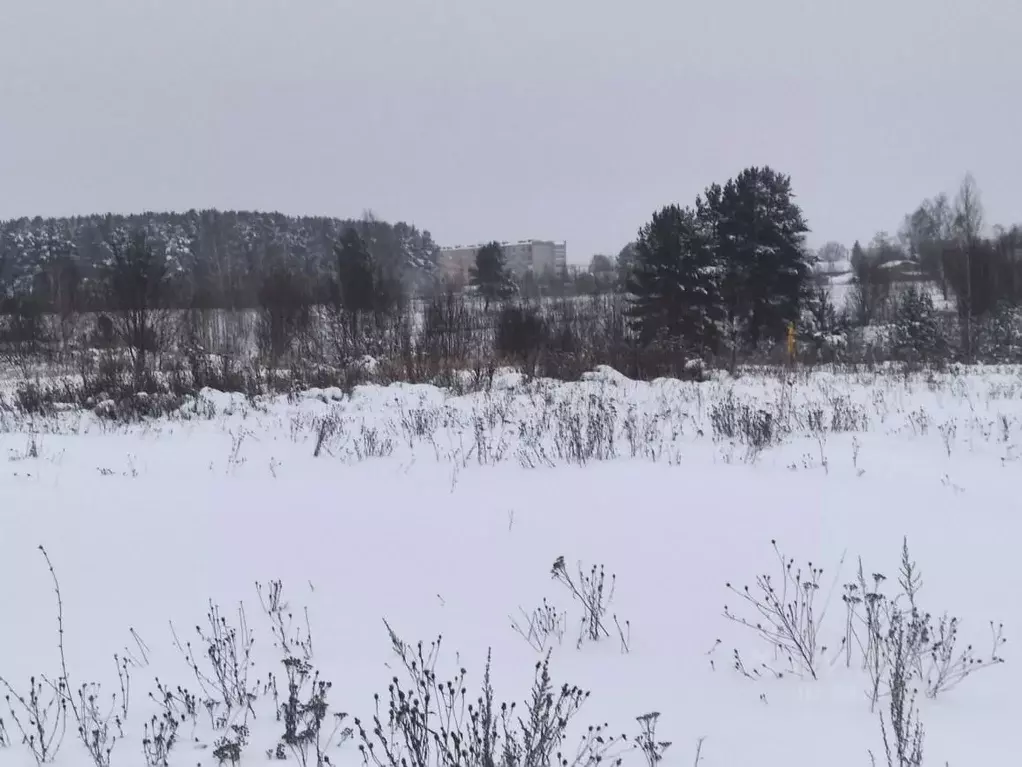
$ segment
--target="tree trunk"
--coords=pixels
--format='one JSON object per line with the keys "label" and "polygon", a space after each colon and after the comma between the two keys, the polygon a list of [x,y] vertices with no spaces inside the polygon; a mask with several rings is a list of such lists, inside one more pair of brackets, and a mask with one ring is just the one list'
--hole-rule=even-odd
{"label": "tree trunk", "polygon": [[966,252],[966,305],[965,328],[965,350],[967,362],[972,360],[972,310],[973,306],[972,297],[972,242],[967,245]]}

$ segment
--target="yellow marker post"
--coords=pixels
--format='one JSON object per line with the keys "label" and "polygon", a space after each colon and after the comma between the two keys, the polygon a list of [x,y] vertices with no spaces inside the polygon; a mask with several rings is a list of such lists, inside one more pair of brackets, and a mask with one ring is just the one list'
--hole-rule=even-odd
{"label": "yellow marker post", "polygon": [[790,321],[787,331],[787,345],[789,360],[793,365],[795,361],[796,345],[796,332],[794,323]]}

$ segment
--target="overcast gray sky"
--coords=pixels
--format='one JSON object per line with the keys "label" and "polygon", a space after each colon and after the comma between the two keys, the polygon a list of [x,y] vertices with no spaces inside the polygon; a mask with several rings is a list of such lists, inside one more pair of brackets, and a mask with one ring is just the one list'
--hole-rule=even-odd
{"label": "overcast gray sky", "polygon": [[660,204],[691,201],[700,190],[753,164],[769,164],[790,174],[813,231],[811,241],[869,239],[877,229],[895,230],[902,216],[927,195],[953,190],[967,169],[975,173],[991,223],[1022,221],[1022,2],[1014,0],[398,0],[0,0],[0,217],[216,207],[354,216],[369,208],[388,220],[403,219],[430,230],[440,244],[537,237],[567,240],[571,261],[619,249]]}

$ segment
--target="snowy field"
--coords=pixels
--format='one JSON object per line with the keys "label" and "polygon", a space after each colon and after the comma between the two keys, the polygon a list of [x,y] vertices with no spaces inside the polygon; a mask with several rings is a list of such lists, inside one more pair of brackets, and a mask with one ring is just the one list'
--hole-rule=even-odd
{"label": "snowy field", "polygon": [[[233,764],[230,743],[245,735],[239,763],[254,766],[273,756],[291,718],[299,734],[280,750],[290,764],[316,764],[314,739],[332,765],[362,764],[358,719],[375,746],[369,762],[391,765],[373,726],[376,693],[386,741],[391,680],[414,689],[383,621],[415,652],[442,635],[430,705],[443,711],[448,679],[454,680],[453,720],[429,719],[431,729],[470,719],[457,690],[477,701],[490,648],[495,700],[519,702],[514,716],[523,715],[537,663],[548,648],[556,699],[562,682],[591,691],[559,747],[571,764],[589,725],[606,725],[609,752],[636,766],[648,761],[634,743],[641,715],[658,711],[656,740],[671,741],[663,765],[837,767],[886,764],[878,714],[890,715],[885,672],[873,707],[871,673],[863,668],[870,633],[854,588],[860,564],[871,591],[874,572],[887,575],[879,590],[894,598],[904,536],[923,579],[917,602],[938,621],[945,612],[960,619],[952,660],[926,646],[915,677],[927,765],[1007,764],[1017,760],[1022,668],[1011,647],[1022,621],[1017,555],[1022,522],[1022,370],[989,369],[914,376],[869,374],[751,375],[702,383],[634,383],[603,369],[581,384],[530,382],[501,374],[491,391],[456,398],[428,386],[369,387],[254,403],[208,391],[170,420],[122,426],[76,412],[45,420],[0,412],[0,574],[0,720],[0,767],[31,765],[44,742],[50,759],[60,737],[59,708],[45,710],[66,675],[80,717],[95,707],[106,724],[85,727],[97,761],[80,740],[73,710],[53,763],[66,766],[159,764],[171,734],[168,765]],[[742,595],[769,574],[803,643],[772,645],[740,620],[770,624]],[[433,744],[428,758],[395,750],[390,751],[398,764],[465,765]],[[788,588],[772,543],[812,580],[817,586]],[[605,568],[605,590],[594,598],[585,583],[593,568]],[[957,679],[954,662],[972,644],[968,676]],[[33,677],[45,719],[29,715]],[[1010,641],[993,651],[992,620]],[[312,673],[330,684],[319,707]],[[274,610],[274,580],[283,584],[279,610]]]}

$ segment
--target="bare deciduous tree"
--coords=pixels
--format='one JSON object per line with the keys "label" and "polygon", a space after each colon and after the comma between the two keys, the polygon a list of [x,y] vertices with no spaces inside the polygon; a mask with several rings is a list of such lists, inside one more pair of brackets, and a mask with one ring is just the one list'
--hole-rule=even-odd
{"label": "bare deciduous tree", "polygon": [[896,253],[885,233],[878,233],[868,248],[863,249],[857,241],[853,247],[850,261],[853,269],[853,288],[848,297],[848,307],[858,323],[865,325],[870,324],[879,318],[886,308],[891,290],[891,273],[884,267],[885,262],[896,258]]}
{"label": "bare deciduous tree", "polygon": [[948,284],[945,272],[944,255],[953,239],[953,213],[951,204],[946,194],[942,193],[930,199],[924,200],[915,212],[905,217],[899,236],[903,248],[909,253],[910,257],[918,262],[923,270],[939,282],[945,300],[948,294]]}
{"label": "bare deciduous tree", "polygon": [[961,310],[964,349],[967,356],[972,353],[972,261],[980,241],[984,215],[979,191],[972,173],[967,173],[961,184],[954,205],[953,217],[954,233],[960,255],[964,258],[965,288]]}
{"label": "bare deciduous tree", "polygon": [[955,200],[953,212],[953,231],[960,241],[964,243],[974,243],[980,238],[984,219],[984,213],[979,189],[972,174],[968,173],[961,183],[958,194]]}
{"label": "bare deciduous tree", "polygon": [[849,249],[841,243],[834,241],[829,241],[819,248],[817,252],[817,256],[820,262],[825,265],[824,271],[834,271],[833,265],[848,261],[850,257]]}

